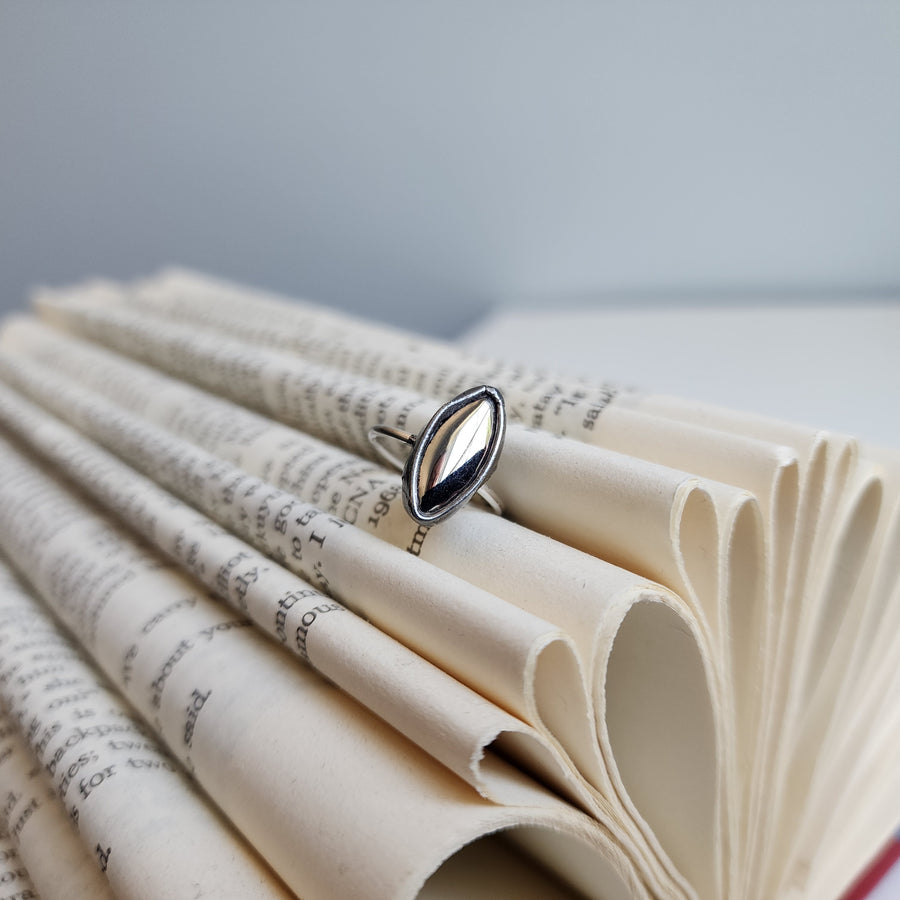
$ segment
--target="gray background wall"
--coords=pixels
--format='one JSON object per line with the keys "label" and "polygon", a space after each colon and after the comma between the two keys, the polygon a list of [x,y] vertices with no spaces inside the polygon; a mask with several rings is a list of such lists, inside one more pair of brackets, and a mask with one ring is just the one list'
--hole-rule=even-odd
{"label": "gray background wall", "polygon": [[862,2],[548,2],[106,3],[0,2],[0,307],[21,308],[29,284],[64,282],[97,273],[126,278],[174,261],[438,333],[453,334],[492,303],[667,302],[690,296],[709,303],[749,294],[817,298],[900,295],[900,10],[897,0]]}

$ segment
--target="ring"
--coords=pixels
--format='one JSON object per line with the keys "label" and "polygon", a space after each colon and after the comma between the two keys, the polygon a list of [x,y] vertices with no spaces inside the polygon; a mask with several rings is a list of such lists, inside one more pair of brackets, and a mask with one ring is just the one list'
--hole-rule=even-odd
{"label": "ring", "polygon": [[[482,385],[461,393],[439,408],[418,436],[390,426],[378,425],[369,430],[369,440],[380,456],[402,472],[402,488],[404,507],[412,519],[423,525],[433,525],[445,519],[466,503],[477,493],[498,514],[502,512],[500,501],[484,484],[494,471],[504,440],[506,424],[505,404],[501,393],[494,386]],[[390,438],[411,446],[411,451],[404,461],[382,444],[381,438]]]}

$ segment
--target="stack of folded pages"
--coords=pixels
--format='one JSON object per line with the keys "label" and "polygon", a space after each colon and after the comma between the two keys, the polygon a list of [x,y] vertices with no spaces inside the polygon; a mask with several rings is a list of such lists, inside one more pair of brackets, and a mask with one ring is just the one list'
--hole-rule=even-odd
{"label": "stack of folded pages", "polygon": [[[37,294],[34,315],[8,319],[0,336],[0,774],[3,882],[44,897],[557,898],[840,898],[900,824],[900,455],[846,437],[679,399],[570,378],[474,356],[460,348],[180,270],[133,283],[96,282]],[[503,515],[483,504],[469,475],[497,453],[489,487]],[[414,460],[397,473],[378,452],[393,435]]]}

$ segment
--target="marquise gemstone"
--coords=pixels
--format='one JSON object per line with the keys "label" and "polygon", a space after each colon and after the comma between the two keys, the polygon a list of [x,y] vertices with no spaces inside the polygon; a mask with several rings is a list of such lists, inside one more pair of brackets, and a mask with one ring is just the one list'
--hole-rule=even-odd
{"label": "marquise gemstone", "polygon": [[409,483],[414,495],[408,498],[412,506],[411,513],[417,520],[429,523],[438,522],[473,495],[492,472],[503,441],[505,425],[502,397],[496,389],[487,385],[466,392],[442,407],[419,436],[416,452],[409,459]]}
{"label": "marquise gemstone", "polygon": [[475,401],[459,410],[445,420],[436,431],[423,454],[418,480],[419,505],[423,512],[430,513],[444,506],[464,491],[478,476],[481,463],[490,446],[495,424],[494,406],[488,399]]}

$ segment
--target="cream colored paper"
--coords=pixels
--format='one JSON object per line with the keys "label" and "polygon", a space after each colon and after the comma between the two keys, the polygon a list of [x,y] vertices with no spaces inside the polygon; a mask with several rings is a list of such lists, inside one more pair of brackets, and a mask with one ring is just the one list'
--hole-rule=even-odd
{"label": "cream colored paper", "polygon": [[4,714],[0,720],[0,794],[5,799],[1,817],[4,830],[11,835],[3,839],[0,857],[6,865],[15,860],[25,877],[21,884],[8,878],[1,881],[0,899],[10,900],[20,892],[20,900],[27,900],[24,892],[30,889],[44,900],[115,900],[112,888],[100,868],[95,848],[85,846],[46,776],[42,766],[33,757],[12,721]]}
{"label": "cream colored paper", "polygon": [[[42,299],[43,310],[56,322],[216,389],[346,447],[368,453],[367,428],[376,420],[419,431],[436,404],[422,402],[422,394],[443,399],[479,380],[497,384],[506,392],[511,419],[578,442],[514,428],[494,482],[514,517],[592,553],[663,582],[683,595],[701,624],[701,648],[713,665],[721,704],[720,746],[738,745],[739,789],[720,766],[717,791],[733,803],[719,806],[717,835],[730,835],[728,896],[770,896],[790,859],[792,885],[826,883],[802,867],[812,851],[825,871],[852,873],[867,840],[885,826],[886,816],[840,848],[827,800],[839,795],[844,820],[854,819],[853,789],[879,768],[877,753],[864,764],[852,755],[854,743],[840,727],[860,710],[891,711],[883,691],[895,668],[866,658],[871,636],[889,652],[885,631],[874,625],[897,581],[896,564],[885,565],[892,539],[892,501],[879,510],[879,496],[898,468],[879,470],[846,439],[655,395],[642,395],[467,358],[456,349],[309,307],[296,310],[246,290],[177,271],[135,286],[97,285]],[[596,631],[578,627],[590,605],[571,606],[582,572],[599,585],[599,569],[470,510],[431,532],[413,532],[397,508],[396,480],[351,455],[165,381],[144,380],[143,373],[79,350],[23,326],[7,331],[6,344],[80,377],[85,383],[246,470],[278,487],[358,522],[375,533],[527,609],[571,635],[590,687],[618,667],[602,648],[612,624],[619,649],[647,603],[620,618],[605,612]],[[648,811],[659,800],[660,787],[646,781],[660,759],[647,758],[620,783],[613,767],[612,784],[622,799]],[[631,757],[602,728],[616,720],[616,701],[594,689],[594,709],[606,758],[641,758],[649,736],[630,741]],[[142,462],[159,479],[167,465],[153,462],[157,444]],[[116,421],[101,439],[122,454]],[[268,553],[291,548],[269,535],[259,547]],[[501,549],[512,545],[491,568],[482,549]],[[551,584],[564,585],[559,609],[549,602]],[[262,507],[251,503],[234,507],[250,517]],[[562,714],[553,722],[555,734],[568,727]],[[805,822],[792,842],[793,822]],[[823,833],[824,848],[810,842]]]}
{"label": "cream colored paper", "polygon": [[[0,832],[0,900],[40,900],[40,896],[19,854],[17,844],[6,834]],[[72,894],[73,900],[80,895]]]}
{"label": "cream colored paper", "polygon": [[[563,760],[529,728],[385,636],[379,630],[176,499],[129,468],[2,388],[0,392],[0,420],[170,557],[179,562],[212,592],[256,623],[263,630],[470,783],[486,796],[502,800],[505,780],[492,780],[490,766],[482,766],[484,749],[495,741],[524,767],[536,766],[534,774],[600,815],[609,815],[567,770]],[[524,682],[531,671],[531,652],[525,652],[520,677]],[[369,612],[374,604],[362,602]]]}
{"label": "cream colored paper", "polygon": [[[798,465],[794,451],[770,441],[792,443],[802,432],[775,427],[759,431],[759,440],[725,432],[722,419],[699,417],[697,426],[678,410],[667,419],[664,398],[656,411],[653,399],[627,393],[620,395],[607,384],[591,386],[489,361],[474,360],[456,348],[386,329],[309,305],[281,302],[262,293],[189,272],[171,271],[126,288],[101,287],[94,295],[101,304],[117,304],[158,315],[162,321],[190,322],[250,344],[296,353],[303,358],[443,399],[481,379],[501,387],[508,399],[511,420],[694,472],[753,491],[761,507],[764,538],[748,523],[753,516],[731,492],[718,491],[722,546],[720,588],[730,592],[724,600],[726,615],[716,609],[710,621],[723,640],[733,637],[726,651],[734,662],[738,744],[744,751],[741,769],[753,769],[755,760],[767,760],[744,790],[753,794],[748,803],[758,809],[766,793],[761,785],[774,749],[766,739],[785,723],[779,715],[762,722],[761,711],[778,709],[774,700],[784,694],[786,660],[792,657],[794,626],[790,616],[782,623],[789,560],[800,579],[802,554],[791,551],[799,496]],[[553,469],[540,457],[542,479],[554,496],[572,496],[544,476]],[[572,502],[564,502],[541,513],[544,522],[558,510],[571,522]],[[762,570],[761,559],[765,561],[761,584],[750,586],[748,574]],[[56,316],[61,312],[51,297],[46,304]],[[631,404],[647,410],[649,414],[630,409]],[[555,535],[565,534],[554,522]]]}
{"label": "cream colored paper", "polygon": [[[202,799],[177,765],[82,657],[68,639],[3,567],[0,571],[0,612],[4,642],[0,648],[0,696],[43,772],[49,775],[57,798],[37,784],[25,783],[7,813],[10,834],[22,840],[36,881],[47,898],[71,890],[71,896],[156,898],[185,897],[198,891],[221,897],[285,898],[289,895],[256,855]],[[72,847],[72,826],[65,821],[65,813],[77,829],[81,852]],[[79,601],[77,582],[70,582],[68,603]],[[34,841],[53,840],[53,849],[40,851]],[[59,801],[66,807],[61,825]],[[54,576],[66,580],[64,571]]]}
{"label": "cream colored paper", "polygon": [[[717,553],[715,512],[699,481],[681,472],[575,442],[562,450],[554,438],[512,423],[508,431],[502,456],[492,483],[512,517],[523,524],[658,581],[684,595],[704,625],[722,618],[715,579],[707,577],[709,555]],[[110,288],[102,285],[58,302],[44,297],[39,307],[50,320],[290,424],[360,455],[376,457],[368,437],[371,426],[385,423],[413,432],[421,430],[434,412],[434,402],[423,395],[266,350],[143,315],[109,302]],[[632,539],[640,532],[640,544]]]}
{"label": "cream colored paper", "polygon": [[[507,767],[507,777],[520,802],[516,807],[499,807],[481,799],[465,784],[313,674],[285,661],[283,652],[250,632],[243,620],[225,612],[188,581],[165,566],[10,448],[4,450],[0,478],[6,502],[0,516],[2,543],[34,576],[47,600],[115,678],[226,813],[296,892],[305,897],[413,897],[428,874],[466,842],[501,828],[533,829],[533,849],[550,865],[564,854],[574,866],[564,871],[594,896],[645,896],[627,860],[598,825]],[[30,512],[27,528],[17,527],[25,508]],[[77,579],[58,577],[68,563]]]}
{"label": "cream colored paper", "polygon": [[[634,577],[490,515],[471,510],[460,514],[461,523],[450,530],[451,523],[431,530],[419,550],[424,558],[437,545],[438,561],[485,586],[490,586],[515,602],[529,601],[529,607],[557,620],[557,625],[568,625],[583,646],[586,667],[597,679],[605,669],[611,639],[626,608],[642,595],[634,593]],[[139,408],[166,423],[207,442],[211,449],[265,473],[283,471],[278,481],[304,493],[285,465],[312,456],[320,472],[326,472],[332,486],[353,495],[352,481],[348,487],[348,473],[358,476],[360,462],[269,422],[129,365],[127,378],[113,375],[114,362],[99,355],[98,366],[81,368],[94,385],[114,390],[123,384],[131,409]],[[714,742],[709,722],[701,718],[694,729],[679,736],[692,748],[687,756],[672,753],[672,743],[680,734],[659,719],[656,734],[641,735],[641,746],[621,745],[617,755],[633,761],[628,771],[648,805],[640,811],[662,825],[683,861],[701,854],[704,867],[710,860],[707,841],[690,850],[689,844],[706,831],[716,832],[716,825],[708,818],[706,826],[690,830],[670,827],[674,824],[659,803],[662,796],[652,786],[665,784],[668,793],[676,783],[685,793],[680,805],[686,810],[699,802],[709,810],[722,802],[696,789],[716,769],[695,749]],[[99,417],[82,413],[78,399],[60,383],[40,390],[41,401],[54,405],[61,414],[75,417],[82,428],[103,429],[105,442],[116,442],[116,434],[125,433],[120,414],[114,423],[100,426]],[[388,525],[401,532],[396,542],[407,545],[415,531],[396,502],[393,509],[370,490],[361,492],[370,503],[369,511],[360,505],[357,518],[363,522],[376,519],[377,534],[384,535]],[[640,675],[643,690],[659,696],[664,684],[679,689],[664,655],[631,667],[632,679]],[[131,459],[149,467],[158,478],[174,461],[145,435],[130,442],[135,449]],[[306,498],[316,500],[316,490],[323,494],[330,483],[309,468],[305,483],[314,489]],[[601,730],[599,737],[608,762],[615,758],[609,737]],[[614,768],[612,790],[627,801],[626,784],[619,780]],[[603,725],[605,693],[594,691],[599,723]],[[593,598],[605,595],[616,598],[616,605],[605,610]],[[508,555],[496,548],[508,545],[510,568],[498,571],[496,563]],[[657,708],[684,715],[688,710],[662,701]],[[652,627],[653,618],[666,631],[666,616],[655,614],[640,627]],[[27,378],[32,392],[40,378],[33,370]],[[58,365],[73,355],[53,352]],[[237,528],[241,519],[253,520],[247,515],[225,522]],[[696,674],[690,676],[696,685],[700,672],[692,662]],[[180,475],[175,481],[185,484],[191,480]],[[680,695],[698,694],[695,686]],[[723,785],[712,783],[712,791],[722,790]],[[659,742],[664,728],[668,744]],[[671,766],[687,766],[677,774]],[[13,340],[15,329],[7,345],[22,344]],[[716,778],[724,778],[720,763]],[[118,441],[115,448],[122,452],[123,444]],[[363,472],[373,469],[363,463]],[[28,366],[16,363],[21,371]],[[564,741],[572,754],[572,744]]]}

